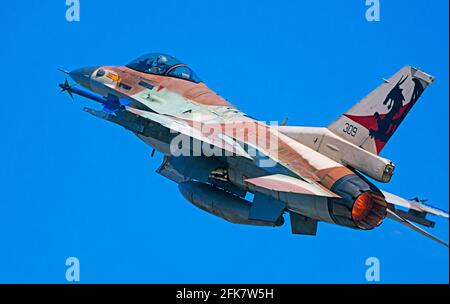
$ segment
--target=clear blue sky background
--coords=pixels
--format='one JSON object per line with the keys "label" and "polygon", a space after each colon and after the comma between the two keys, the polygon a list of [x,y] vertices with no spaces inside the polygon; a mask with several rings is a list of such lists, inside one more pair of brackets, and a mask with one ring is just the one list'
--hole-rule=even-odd
{"label": "clear blue sky background", "polygon": [[[81,282],[218,283],[248,282],[305,283],[365,283],[365,259],[374,255],[381,260],[381,283],[449,283],[448,249],[391,221],[372,231],[363,232],[326,224],[319,225],[318,237],[291,236],[289,224],[277,229],[234,225],[201,211],[184,200],[174,184],[154,172],[161,162],[161,155],[150,159],[150,148],[121,128],[95,118],[81,111],[89,102],[80,98],[73,102],[65,95],[58,95],[57,83],[65,77],[55,70],[59,67],[70,69],[93,65],[121,65],[146,52],[167,52],[187,62],[211,88],[254,117],[264,120],[289,118],[289,125],[325,126],[404,65],[412,64],[436,76],[437,80],[425,93],[382,154],[395,161],[397,168],[393,181],[384,188],[405,197],[419,196],[448,211],[449,180],[448,145],[449,76],[448,1],[381,0],[381,22],[371,24],[365,20],[365,1],[203,1],[81,1],[81,23],[68,23],[65,19],[65,0],[53,1],[6,1],[0,11],[1,39],[0,50],[2,69],[0,74],[1,92],[0,129],[2,133],[0,158],[0,282],[65,282],[65,259],[70,256],[79,257],[81,264]],[[437,219],[436,235],[448,240],[448,221]]]}

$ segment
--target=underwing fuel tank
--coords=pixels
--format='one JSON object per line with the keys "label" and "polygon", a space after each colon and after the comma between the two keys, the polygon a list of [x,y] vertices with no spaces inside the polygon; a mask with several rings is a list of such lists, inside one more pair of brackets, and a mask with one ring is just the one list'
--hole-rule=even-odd
{"label": "underwing fuel tank", "polygon": [[284,225],[284,219],[282,215],[274,222],[269,222],[249,219],[251,204],[250,202],[231,194],[211,185],[199,182],[191,181],[179,183],[179,189],[182,195],[190,202],[199,208],[207,212],[233,223],[260,226],[270,226],[275,227]]}

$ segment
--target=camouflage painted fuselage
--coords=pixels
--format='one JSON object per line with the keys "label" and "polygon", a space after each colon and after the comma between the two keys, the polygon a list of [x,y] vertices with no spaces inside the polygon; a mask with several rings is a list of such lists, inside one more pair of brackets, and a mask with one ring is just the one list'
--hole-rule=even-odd
{"label": "camouflage painted fuselage", "polygon": [[[105,66],[80,69],[69,73],[74,80],[100,97],[94,96],[64,84],[59,86],[64,90],[90,98],[103,103],[103,111],[85,109],[92,114],[118,124],[133,132],[143,141],[164,154],[164,161],[157,172],[178,183],[181,192],[190,201],[202,209],[235,223],[276,226],[283,225],[283,212],[290,212],[292,233],[315,235],[318,222],[323,221],[353,228],[368,230],[380,225],[388,213],[397,216],[394,205],[406,205],[420,213],[424,207],[401,201],[376,187],[363,174],[382,182],[389,182],[395,168],[390,160],[380,157],[378,153],[431,81],[433,77],[407,66],[389,80],[393,85],[382,86],[327,128],[290,127],[269,125],[251,118],[199,81],[189,68],[172,57],[164,55],[141,57],[129,66]],[[247,192],[254,193],[253,202],[244,199]],[[407,86],[408,97],[403,96],[402,84]],[[423,216],[411,220],[427,224]],[[429,213],[440,214],[434,209],[428,209]]]}

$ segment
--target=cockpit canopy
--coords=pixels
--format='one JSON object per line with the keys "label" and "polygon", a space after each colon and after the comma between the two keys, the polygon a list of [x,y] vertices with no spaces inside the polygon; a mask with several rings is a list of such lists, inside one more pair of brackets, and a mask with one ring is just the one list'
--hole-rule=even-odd
{"label": "cockpit canopy", "polygon": [[171,56],[165,54],[157,53],[151,53],[142,56],[133,61],[126,66],[131,69],[144,73],[178,78],[186,80],[197,83],[202,82],[192,70],[186,65],[182,63],[177,59]]}

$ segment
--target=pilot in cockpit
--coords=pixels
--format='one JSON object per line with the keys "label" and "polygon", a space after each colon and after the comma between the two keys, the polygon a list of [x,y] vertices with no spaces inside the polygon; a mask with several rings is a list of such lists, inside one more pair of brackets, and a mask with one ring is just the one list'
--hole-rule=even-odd
{"label": "pilot in cockpit", "polygon": [[165,76],[182,79],[196,83],[200,83],[201,81],[193,71],[189,67],[182,63],[177,59],[168,55],[163,54],[159,53],[151,53],[142,56],[136,59],[130,63],[125,66],[129,68],[143,73],[156,75]]}
{"label": "pilot in cockpit", "polygon": [[167,70],[169,67],[168,63],[167,65],[168,60],[166,56],[162,55],[159,55],[157,59],[153,62],[153,66],[149,69],[149,72],[152,73],[159,75],[163,75]]}

